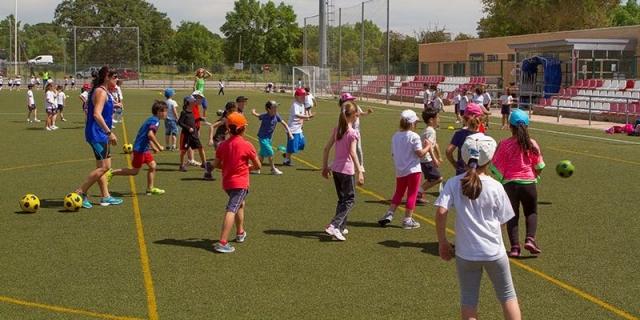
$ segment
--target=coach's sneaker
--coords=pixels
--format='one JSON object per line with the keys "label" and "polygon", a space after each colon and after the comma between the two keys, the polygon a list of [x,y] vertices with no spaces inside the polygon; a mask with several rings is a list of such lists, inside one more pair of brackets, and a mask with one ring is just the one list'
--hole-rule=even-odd
{"label": "coach's sneaker", "polygon": [[388,224],[392,222],[394,212],[390,211],[387,211],[385,214],[378,222],[381,227],[385,227]]}
{"label": "coach's sneaker", "polygon": [[119,198],[111,197],[113,196],[109,196],[107,197],[103,197],[101,200],[100,205],[103,206],[115,205],[119,205],[123,203],[123,200]]}
{"label": "coach's sneaker", "polygon": [[224,245],[223,245],[219,242],[214,245],[214,249],[216,252],[223,253],[231,253],[235,251],[235,248],[228,243]]}
{"label": "coach's sneaker", "polygon": [[281,175],[284,173],[277,168],[272,168],[271,170],[271,174],[274,175]]}
{"label": "coach's sneaker", "polygon": [[157,188],[158,187],[154,187],[146,191],[146,194],[149,195],[161,195],[165,193],[165,190]]}
{"label": "coach's sneaker", "polygon": [[537,254],[541,253],[541,249],[540,249],[535,241],[535,238],[531,237],[527,237],[525,241],[525,243],[524,248],[530,252],[532,254]]}
{"label": "coach's sneaker", "polygon": [[420,223],[419,223],[412,218],[406,218],[403,220],[402,227],[403,229],[407,230],[411,229],[415,229],[420,228]]}
{"label": "coach's sneaker", "polygon": [[93,206],[91,202],[89,200],[87,195],[86,194],[82,194],[82,207],[86,209],[91,209]]}
{"label": "coach's sneaker", "polygon": [[235,240],[236,242],[241,243],[245,242],[247,235],[246,229],[243,233],[237,234]]}

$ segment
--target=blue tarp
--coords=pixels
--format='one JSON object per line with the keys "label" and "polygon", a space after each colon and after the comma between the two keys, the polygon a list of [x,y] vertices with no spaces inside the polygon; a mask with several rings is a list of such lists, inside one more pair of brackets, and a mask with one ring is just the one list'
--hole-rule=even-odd
{"label": "blue tarp", "polygon": [[521,67],[523,75],[523,79],[535,79],[537,75],[537,67],[542,63],[544,72],[544,85],[543,94],[545,98],[547,98],[554,94],[557,94],[560,90],[562,78],[561,63],[558,59],[551,57],[537,56],[523,60]]}

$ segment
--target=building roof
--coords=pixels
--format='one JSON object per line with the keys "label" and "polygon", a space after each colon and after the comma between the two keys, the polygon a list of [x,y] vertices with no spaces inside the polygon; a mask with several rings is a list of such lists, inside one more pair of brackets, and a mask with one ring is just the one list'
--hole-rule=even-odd
{"label": "building roof", "polygon": [[532,49],[552,47],[570,46],[575,50],[612,50],[619,51],[634,50],[635,46],[635,39],[594,39],[586,38],[584,39],[565,39],[534,42],[522,43],[508,44],[509,48],[515,49],[517,51]]}

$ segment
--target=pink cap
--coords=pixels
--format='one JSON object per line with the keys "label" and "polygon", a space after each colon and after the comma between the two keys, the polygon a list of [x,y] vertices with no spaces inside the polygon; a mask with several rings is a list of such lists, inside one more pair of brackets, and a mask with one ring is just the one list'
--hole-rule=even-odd
{"label": "pink cap", "polygon": [[307,92],[303,89],[305,88],[297,88],[295,91],[295,96],[306,96],[307,94]]}
{"label": "pink cap", "polygon": [[475,103],[471,103],[467,105],[465,110],[464,112],[464,116],[481,116],[484,114],[481,107],[477,104]]}
{"label": "pink cap", "polygon": [[340,98],[340,102],[342,103],[348,101],[352,101],[356,99],[356,97],[352,96],[349,92],[345,92],[341,94]]}

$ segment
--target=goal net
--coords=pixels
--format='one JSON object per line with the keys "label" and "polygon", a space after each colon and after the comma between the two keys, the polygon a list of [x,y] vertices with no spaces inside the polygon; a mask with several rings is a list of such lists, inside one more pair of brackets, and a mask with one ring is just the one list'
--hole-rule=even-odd
{"label": "goal net", "polygon": [[297,66],[292,68],[292,88],[305,87],[309,87],[311,92],[315,96],[326,96],[333,95],[335,91],[331,89],[330,74],[330,68],[322,68],[315,66]]}

